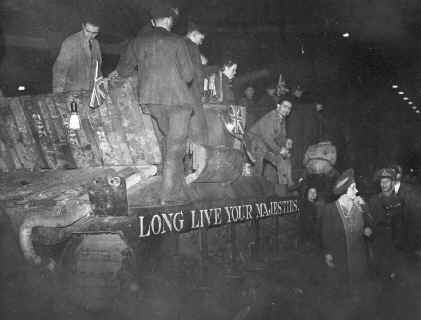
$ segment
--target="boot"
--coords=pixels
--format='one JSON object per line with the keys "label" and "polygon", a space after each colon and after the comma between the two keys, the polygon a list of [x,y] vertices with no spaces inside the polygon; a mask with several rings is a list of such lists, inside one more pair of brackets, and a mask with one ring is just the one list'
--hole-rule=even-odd
{"label": "boot", "polygon": [[190,201],[190,199],[187,194],[184,185],[184,173],[176,164],[174,160],[167,159],[164,165],[162,179],[161,195],[161,199],[160,204],[163,206],[184,204]]}

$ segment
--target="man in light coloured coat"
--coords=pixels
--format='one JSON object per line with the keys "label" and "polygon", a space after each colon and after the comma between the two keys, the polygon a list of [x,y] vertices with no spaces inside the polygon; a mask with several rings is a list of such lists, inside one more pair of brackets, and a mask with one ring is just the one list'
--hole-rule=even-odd
{"label": "man in light coloured coat", "polygon": [[71,91],[90,90],[93,88],[96,67],[98,64],[98,76],[102,75],[101,70],[102,60],[99,42],[95,39],[99,32],[100,28],[98,23],[92,18],[87,18],[82,25],[81,31],[71,35],[63,41],[60,50],[53,67],[53,92],[55,93]]}
{"label": "man in light coloured coat", "polygon": [[286,117],[290,114],[292,106],[290,101],[284,99],[278,104],[276,109],[268,113],[258,120],[247,132],[247,137],[249,149],[255,160],[255,175],[263,175],[264,161],[265,160],[271,163],[276,167],[278,176],[278,184],[290,187],[293,185],[291,174],[290,150],[292,147],[292,140],[287,138],[285,123]]}

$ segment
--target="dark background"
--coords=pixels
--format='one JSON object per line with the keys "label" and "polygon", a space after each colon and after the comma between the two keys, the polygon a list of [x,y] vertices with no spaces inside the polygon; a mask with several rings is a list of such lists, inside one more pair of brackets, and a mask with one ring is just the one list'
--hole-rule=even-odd
{"label": "dark background", "polygon": [[[421,3],[415,0],[293,0],[207,0],[172,0],[172,4],[180,9],[181,15],[174,31],[183,34],[187,20],[192,19],[204,26],[207,36],[201,50],[208,58],[210,64],[217,64],[227,55],[235,57],[239,63],[238,77],[266,68],[272,71],[270,79],[260,79],[253,83],[261,94],[264,81],[275,80],[281,70],[290,85],[300,82],[313,100],[323,102],[335,125],[341,150],[348,150],[342,153],[340,167],[355,166],[360,174],[369,175],[374,168],[393,161],[402,163],[408,172],[413,169],[417,171],[421,154],[421,142],[419,138],[420,117],[391,86],[397,83],[415,105],[421,104],[419,86],[421,79],[419,74]],[[1,24],[0,39],[0,87],[7,96],[43,93],[51,91],[51,68],[62,40],[68,35],[80,30],[80,13],[92,12],[102,21],[99,39],[103,48],[105,74],[113,70],[118,60],[119,49],[124,41],[134,36],[139,28],[148,21],[148,10],[156,1],[119,0],[1,0],[0,5]],[[18,85],[25,85],[26,91],[20,94],[17,90]],[[245,82],[234,87],[240,95]],[[345,31],[351,33],[348,39],[341,36]]]}

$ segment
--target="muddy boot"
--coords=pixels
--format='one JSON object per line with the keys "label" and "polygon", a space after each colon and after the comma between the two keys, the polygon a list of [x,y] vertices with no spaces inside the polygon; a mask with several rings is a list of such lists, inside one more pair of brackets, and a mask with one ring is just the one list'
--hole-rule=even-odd
{"label": "muddy boot", "polygon": [[185,203],[191,201],[186,191],[184,181],[184,176],[183,171],[178,170],[177,166],[175,166],[173,161],[168,161],[164,166],[163,171],[161,192],[162,190],[160,205],[176,205]]}
{"label": "muddy boot", "polygon": [[175,163],[173,160],[166,159],[163,169],[161,189],[161,205],[168,205],[181,203],[183,201],[188,200],[182,196],[182,191],[180,187],[180,183],[178,180],[184,176],[183,171],[179,172]]}

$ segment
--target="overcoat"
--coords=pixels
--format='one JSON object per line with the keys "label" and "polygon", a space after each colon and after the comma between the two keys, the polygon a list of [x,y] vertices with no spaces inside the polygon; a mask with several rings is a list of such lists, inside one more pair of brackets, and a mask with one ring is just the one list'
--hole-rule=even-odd
{"label": "overcoat", "polygon": [[403,228],[404,224],[403,207],[403,202],[394,194],[387,196],[380,193],[370,198],[369,205],[371,218],[369,222],[373,232],[369,242],[372,261],[375,271],[379,274],[388,276],[392,273],[402,268],[404,259],[402,259],[403,254],[399,249],[403,247],[404,234],[405,230]]}
{"label": "overcoat", "polygon": [[358,220],[360,220],[360,226],[351,231],[355,234],[351,243],[347,239],[347,233],[351,230],[346,230],[343,220],[339,211],[340,202],[336,201],[328,204],[322,209],[321,218],[321,233],[323,253],[332,255],[335,266],[334,272],[338,278],[338,280],[351,282],[364,280],[368,274],[368,254],[363,233],[365,223],[365,217],[361,209],[354,205],[353,210],[357,210],[354,214],[358,215]]}
{"label": "overcoat", "polygon": [[408,244],[411,250],[416,250],[421,248],[421,191],[413,186],[409,184],[401,182],[401,184],[397,196],[403,201],[404,220],[407,237]]}

